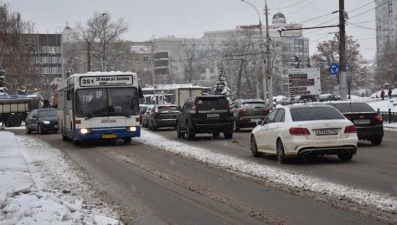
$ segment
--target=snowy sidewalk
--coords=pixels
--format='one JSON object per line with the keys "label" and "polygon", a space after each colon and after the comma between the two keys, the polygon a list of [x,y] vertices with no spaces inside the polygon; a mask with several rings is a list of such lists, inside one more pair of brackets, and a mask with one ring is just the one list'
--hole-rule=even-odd
{"label": "snowy sidewalk", "polygon": [[16,194],[22,192],[29,192],[30,188],[34,187],[34,183],[29,172],[25,159],[22,154],[22,153],[15,136],[14,137],[14,133],[6,131],[0,131],[0,192],[0,203],[4,201],[7,193],[10,194]]}
{"label": "snowy sidewalk", "polygon": [[[105,203],[98,199],[90,199],[87,188],[79,180],[71,168],[65,163],[59,150],[48,145],[32,137],[23,137],[15,136],[13,132],[0,130],[0,225],[28,224],[31,225],[49,225],[53,224],[68,225],[76,224],[95,225],[114,225],[123,223],[116,219],[118,213],[112,212],[107,208]],[[51,187],[48,183],[50,181],[56,182],[60,186],[75,187],[70,189],[63,189]],[[84,191],[80,187],[86,188]]]}

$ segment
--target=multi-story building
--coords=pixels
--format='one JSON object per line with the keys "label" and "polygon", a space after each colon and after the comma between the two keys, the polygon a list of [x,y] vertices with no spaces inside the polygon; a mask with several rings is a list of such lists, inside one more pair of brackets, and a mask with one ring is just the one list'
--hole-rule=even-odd
{"label": "multi-story building", "polygon": [[389,49],[395,49],[397,45],[397,19],[396,21],[397,13],[397,0],[375,0],[376,34],[376,43],[377,41],[376,54],[378,55],[382,55]]}

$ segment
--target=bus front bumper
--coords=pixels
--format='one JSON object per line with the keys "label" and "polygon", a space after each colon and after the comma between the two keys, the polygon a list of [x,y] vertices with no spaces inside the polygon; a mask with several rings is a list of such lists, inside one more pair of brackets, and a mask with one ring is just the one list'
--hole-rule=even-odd
{"label": "bus front bumper", "polygon": [[78,130],[76,135],[78,140],[96,140],[105,139],[103,140],[119,139],[135,137],[140,137],[141,130],[141,126],[133,126],[136,128],[132,129],[131,127],[123,127],[101,128],[92,128],[87,130],[81,129]]}

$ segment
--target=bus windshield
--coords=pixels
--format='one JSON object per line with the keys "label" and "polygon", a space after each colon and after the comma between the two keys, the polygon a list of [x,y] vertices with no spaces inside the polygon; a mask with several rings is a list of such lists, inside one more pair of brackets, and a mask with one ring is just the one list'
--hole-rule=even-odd
{"label": "bus windshield", "polygon": [[129,117],[132,115],[139,115],[139,98],[137,89],[134,87],[129,87],[127,88],[106,88],[84,89],[77,90],[75,97],[76,107],[75,105],[76,113],[76,117],[84,117],[88,118],[102,116],[125,116]]}

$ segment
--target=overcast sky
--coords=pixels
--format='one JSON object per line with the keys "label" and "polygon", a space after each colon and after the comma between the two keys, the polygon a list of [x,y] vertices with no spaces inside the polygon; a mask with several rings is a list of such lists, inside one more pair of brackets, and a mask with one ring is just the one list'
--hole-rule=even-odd
{"label": "overcast sky", "polygon": [[[23,19],[35,22],[37,31],[41,33],[54,33],[59,32],[68,24],[73,28],[77,22],[85,22],[96,12],[108,12],[114,21],[124,16],[126,22],[131,25],[128,33],[124,35],[125,39],[133,41],[142,41],[149,40],[152,36],[156,38],[171,35],[183,38],[199,38],[203,36],[203,32],[210,31],[234,29],[238,25],[245,25],[258,24],[258,15],[253,7],[239,0],[112,0],[12,0],[0,0],[0,2],[8,2],[12,10],[20,12]],[[279,11],[285,15],[288,23],[303,23],[303,27],[334,25],[338,24],[338,15],[331,13],[339,9],[339,0],[267,0],[269,11],[269,24],[271,24],[271,17]],[[375,4],[373,0],[345,0],[345,8],[350,18],[349,22],[357,25],[347,25],[346,30],[347,34],[358,40],[362,55],[367,59],[373,59],[376,51],[375,12]],[[316,46],[319,42],[334,38],[334,34],[327,33],[338,31],[338,28],[326,28],[328,29],[310,30],[304,32],[304,36],[310,38],[310,55],[316,52]],[[246,0],[255,6],[262,16],[265,0]],[[263,16],[261,21],[265,23]]]}

